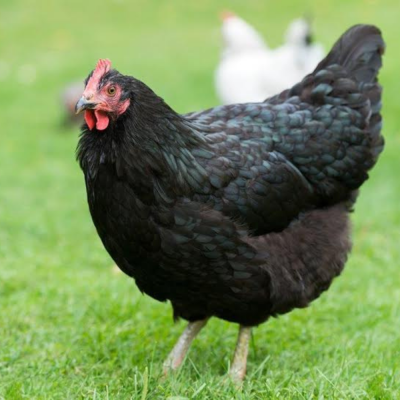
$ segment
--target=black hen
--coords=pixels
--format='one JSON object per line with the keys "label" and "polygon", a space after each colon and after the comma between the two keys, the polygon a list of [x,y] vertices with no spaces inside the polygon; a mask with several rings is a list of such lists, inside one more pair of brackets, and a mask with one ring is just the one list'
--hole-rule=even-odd
{"label": "black hen", "polygon": [[242,325],[232,372],[236,379],[244,376],[249,327],[262,323],[272,316],[287,312],[296,307],[304,307],[328,288],[333,278],[341,273],[350,249],[348,214],[356,197],[357,190],[368,177],[368,173],[383,148],[380,111],[381,87],[376,83],[384,47],[380,32],[375,26],[359,25],[347,31],[313,73],[291,89],[262,103],[222,106],[196,113],[178,115],[142,82],[111,69],[109,60],[101,60],[87,79],[85,91],[77,106],[77,111],[84,109],[86,122],[78,147],[78,159],[84,172],[91,215],[104,246],[121,269],[135,279],[140,290],[160,301],[170,300],[176,318],[182,317],[191,322],[168,359],[165,368],[176,368],[180,363],[192,339],[209,317],[215,316]]}

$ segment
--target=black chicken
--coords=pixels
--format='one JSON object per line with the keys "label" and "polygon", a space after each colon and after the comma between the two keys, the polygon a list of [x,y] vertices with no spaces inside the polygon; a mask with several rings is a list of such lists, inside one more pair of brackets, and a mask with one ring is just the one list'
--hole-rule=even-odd
{"label": "black chicken", "polygon": [[240,324],[239,338],[231,370],[232,377],[241,381],[245,373],[250,328],[272,317],[307,305],[329,287],[332,280],[342,271],[351,247],[349,236],[349,215],[358,189],[366,179],[383,148],[380,111],[381,88],[377,82],[384,46],[379,28],[359,24],[348,30],[314,71],[291,89],[261,103],[228,105],[185,115],[178,114],[142,82],[113,70],[108,60],[100,60],[85,82],[86,88],[76,107],[77,112],[85,110],[85,123],[76,156],[84,173],[91,216],[104,246],[121,269],[136,280],[139,289],[157,300],[171,302],[175,317],[188,320],[189,324],[164,365],[166,371],[180,365],[193,338],[212,316]]}

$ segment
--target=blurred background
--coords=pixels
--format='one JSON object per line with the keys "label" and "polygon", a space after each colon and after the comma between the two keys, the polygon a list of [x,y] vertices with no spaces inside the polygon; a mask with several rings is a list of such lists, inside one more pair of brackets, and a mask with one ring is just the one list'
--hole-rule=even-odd
{"label": "blurred background", "polygon": [[176,111],[184,113],[220,104],[214,90],[214,73],[219,61],[222,46],[220,12],[227,9],[241,16],[260,32],[271,47],[281,45],[286,27],[295,18],[311,14],[314,37],[328,51],[333,43],[347,28],[356,23],[373,23],[382,29],[387,48],[380,80],[384,88],[383,118],[386,148],[367,183],[363,186],[354,217],[354,249],[343,275],[321,299],[306,310],[300,310],[266,324],[256,330],[249,368],[251,381],[244,389],[245,398],[335,396],[393,398],[399,389],[400,257],[400,161],[398,156],[400,145],[400,55],[398,49],[400,4],[397,0],[233,1],[135,0],[93,1],[0,0],[0,383],[0,398],[60,398],[75,397],[126,398],[147,393],[150,399],[177,396],[203,398],[222,398],[233,395],[218,386],[218,380],[228,364],[236,335],[236,326],[213,320],[207,331],[199,337],[182,374],[162,385],[157,381],[162,361],[184,324],[173,325],[170,308],[141,295],[132,281],[112,269],[112,263],[97,237],[88,212],[83,177],[74,157],[80,128],[66,124],[60,97],[68,83],[84,80],[99,58],[109,58],[117,70],[143,80]]}

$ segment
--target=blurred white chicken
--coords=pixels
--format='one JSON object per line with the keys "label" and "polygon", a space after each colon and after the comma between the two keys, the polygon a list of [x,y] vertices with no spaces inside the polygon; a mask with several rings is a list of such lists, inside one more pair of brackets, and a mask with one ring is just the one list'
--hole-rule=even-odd
{"label": "blurred white chicken", "polygon": [[304,76],[312,71],[323,57],[324,53],[322,46],[318,44],[311,44],[310,24],[305,19],[296,19],[290,25],[285,35],[285,45],[275,49],[270,49],[260,34],[250,25],[242,19],[230,12],[225,12],[221,15],[223,20],[222,29],[222,35],[224,43],[221,60],[217,68],[215,76],[215,82],[217,94],[223,104],[250,102],[259,102],[284,90],[301,80]]}
{"label": "blurred white chicken", "polygon": [[280,57],[281,60],[285,59],[289,62],[294,62],[294,66],[298,69],[298,73],[304,78],[304,75],[313,71],[325,55],[322,45],[317,43],[313,43],[311,27],[309,22],[305,18],[300,18],[292,21],[285,34],[285,44],[282,46],[274,50],[274,56]]}

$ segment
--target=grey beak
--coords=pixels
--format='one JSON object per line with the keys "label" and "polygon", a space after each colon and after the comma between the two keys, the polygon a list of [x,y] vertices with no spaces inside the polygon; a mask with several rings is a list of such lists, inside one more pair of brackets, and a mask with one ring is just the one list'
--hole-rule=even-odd
{"label": "grey beak", "polygon": [[78,114],[83,110],[90,109],[94,109],[97,104],[98,103],[88,101],[83,95],[76,104],[75,109],[76,114]]}

